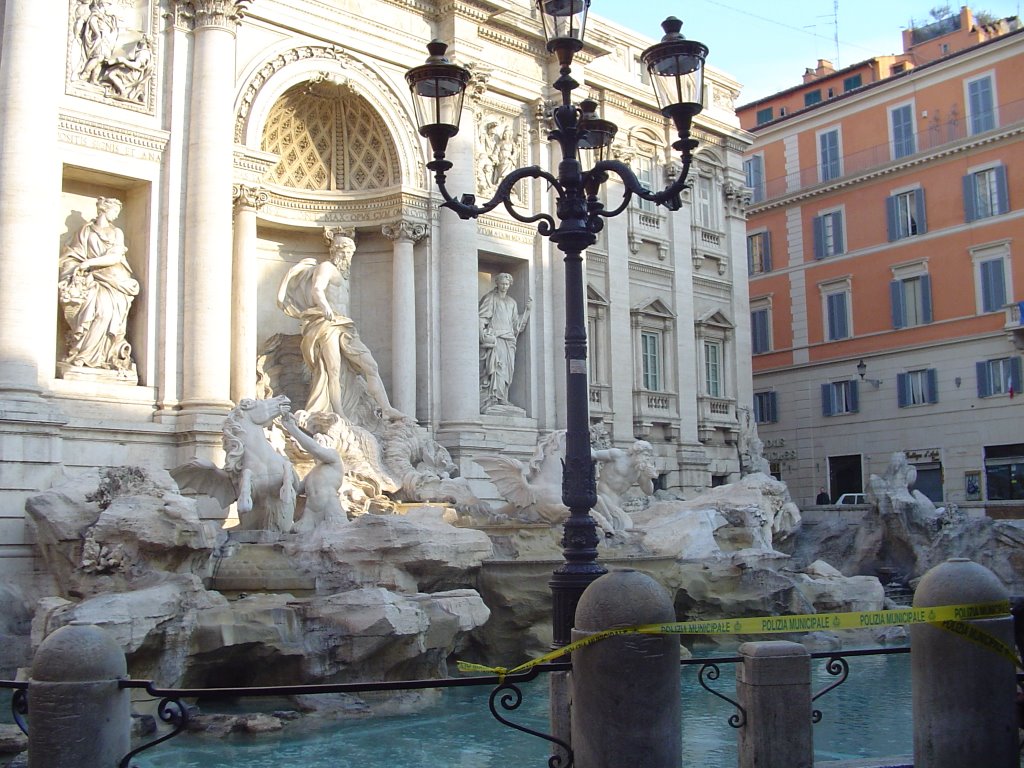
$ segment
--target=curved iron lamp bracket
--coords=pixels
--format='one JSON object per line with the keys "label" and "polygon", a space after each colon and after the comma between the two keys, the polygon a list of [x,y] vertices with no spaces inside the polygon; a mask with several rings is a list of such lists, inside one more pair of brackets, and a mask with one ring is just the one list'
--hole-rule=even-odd
{"label": "curved iron lamp bracket", "polygon": [[616,217],[627,207],[634,195],[663,206],[672,211],[678,210],[682,207],[681,193],[687,186],[687,181],[692,160],[690,151],[684,151],[681,170],[675,181],[668,187],[660,192],[652,192],[645,187],[626,163],[616,160],[604,160],[599,162],[586,174],[588,189],[593,189],[596,198],[596,188],[605,182],[609,173],[613,173],[620,178],[625,190],[621,203],[613,209],[605,210],[600,206],[592,215],[608,218]]}
{"label": "curved iron lamp bracket", "polygon": [[463,220],[473,219],[488,213],[502,204],[513,218],[524,223],[537,223],[540,234],[547,236],[556,229],[556,223],[549,214],[543,213],[526,216],[517,211],[511,200],[512,189],[520,181],[527,178],[543,178],[552,185],[560,196],[564,193],[562,186],[556,177],[537,166],[531,166],[514,170],[504,177],[498,185],[492,198],[485,203],[477,206],[475,195],[466,194],[457,199],[446,189],[446,173],[453,165],[449,160],[435,159],[427,164],[427,168],[434,172],[437,187],[445,201],[442,206],[451,209]]}

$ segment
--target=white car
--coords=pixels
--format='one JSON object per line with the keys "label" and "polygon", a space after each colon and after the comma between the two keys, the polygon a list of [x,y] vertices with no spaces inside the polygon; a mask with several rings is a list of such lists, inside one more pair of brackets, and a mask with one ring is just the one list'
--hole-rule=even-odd
{"label": "white car", "polygon": [[836,505],[867,505],[865,494],[861,493],[844,493],[836,500]]}

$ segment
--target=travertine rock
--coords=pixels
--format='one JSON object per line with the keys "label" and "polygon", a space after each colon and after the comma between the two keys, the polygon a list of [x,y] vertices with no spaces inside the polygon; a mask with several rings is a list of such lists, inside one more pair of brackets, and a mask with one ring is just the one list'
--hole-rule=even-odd
{"label": "travertine rock", "polygon": [[199,520],[194,501],[181,496],[169,474],[161,469],[134,467],[114,467],[88,470],[26,501],[26,508],[36,528],[39,547],[64,596],[82,597],[150,586],[173,574],[204,576],[218,541],[218,532],[213,525]]}
{"label": "travertine rock", "polygon": [[310,536],[289,541],[284,550],[299,568],[315,577],[319,594],[370,586],[379,586],[401,592],[416,593],[474,586],[481,561],[492,554],[492,546],[486,534],[474,529],[454,527],[444,520],[444,508],[424,506],[412,509],[405,515],[363,515],[342,528],[319,531]]}

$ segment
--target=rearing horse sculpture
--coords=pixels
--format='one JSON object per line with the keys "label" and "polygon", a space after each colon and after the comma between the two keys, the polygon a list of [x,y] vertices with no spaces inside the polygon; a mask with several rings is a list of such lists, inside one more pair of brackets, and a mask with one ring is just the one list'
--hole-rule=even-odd
{"label": "rearing horse sculpture", "polygon": [[290,401],[285,395],[264,400],[244,399],[227,415],[223,429],[223,445],[226,455],[223,469],[198,457],[172,470],[171,474],[181,488],[187,488],[213,497],[225,508],[237,500],[240,530],[264,530],[288,533],[292,527],[299,480],[289,460],[276,451],[268,439],[263,428],[290,410]]}

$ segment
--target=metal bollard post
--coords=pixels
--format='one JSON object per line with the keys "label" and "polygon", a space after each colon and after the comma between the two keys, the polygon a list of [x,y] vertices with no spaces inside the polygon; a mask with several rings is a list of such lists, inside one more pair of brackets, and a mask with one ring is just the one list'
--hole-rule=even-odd
{"label": "metal bollard post", "polygon": [[[915,768],[963,768],[968,765],[989,768],[1018,768],[1014,664],[993,651],[938,627],[918,623],[910,628],[911,648]],[[929,570],[921,579],[914,598],[914,608],[935,606],[993,602],[1008,599],[1008,593],[996,576],[986,568],[964,558],[954,558]],[[1012,648],[1014,643],[1012,617],[973,620],[968,623],[994,636]]]}
{"label": "metal bollard post", "polygon": [[127,676],[126,660],[120,647],[106,631],[89,624],[72,624],[56,630],[42,642],[33,660],[28,688],[28,716],[29,724],[28,768],[117,768],[119,761],[130,751],[130,694],[119,687],[119,680]]}
{"label": "metal bollard post", "polygon": [[784,641],[746,642],[738,648],[743,661],[737,668],[737,698],[745,713],[745,722],[738,732],[738,768],[814,768],[813,747],[810,660],[809,651],[801,644]]}
{"label": "metal bollard post", "polygon": [[[576,768],[679,768],[681,761],[680,646],[678,636],[628,634],[609,638],[573,652],[571,729]],[[624,569],[601,576],[586,589],[578,604],[572,636],[573,642],[605,629],[675,621],[674,605],[664,588],[646,574]]]}

